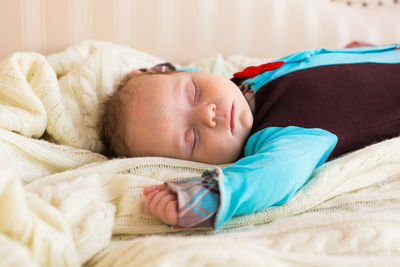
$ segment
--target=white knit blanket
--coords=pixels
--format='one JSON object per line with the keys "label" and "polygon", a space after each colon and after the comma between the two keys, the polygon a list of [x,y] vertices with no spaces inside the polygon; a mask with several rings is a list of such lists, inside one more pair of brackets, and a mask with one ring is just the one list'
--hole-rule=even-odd
{"label": "white knit blanket", "polygon": [[[88,41],[47,58],[33,53],[15,53],[0,64],[0,242],[1,266],[120,266],[254,266],[297,265],[336,266],[340,265],[367,266],[373,265],[392,266],[400,264],[400,138],[391,139],[360,150],[323,165],[314,174],[312,178],[291,201],[280,207],[273,207],[250,215],[234,217],[220,233],[214,233],[209,229],[179,230],[166,226],[156,219],[144,213],[142,190],[145,186],[199,174],[210,165],[164,158],[138,158],[109,160],[95,152],[101,150],[102,145],[98,138],[98,119],[101,114],[101,102],[123,74],[134,68],[151,66],[163,60],[128,48],[106,43]],[[216,54],[188,65],[226,76],[246,65],[262,63],[262,59],[251,59],[239,56],[226,59]]]}

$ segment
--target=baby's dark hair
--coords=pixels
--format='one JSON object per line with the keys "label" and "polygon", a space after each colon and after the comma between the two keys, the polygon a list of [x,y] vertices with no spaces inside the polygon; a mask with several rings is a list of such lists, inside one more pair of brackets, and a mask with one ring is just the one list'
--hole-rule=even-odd
{"label": "baby's dark hair", "polygon": [[101,122],[101,139],[105,147],[104,154],[109,157],[121,157],[126,156],[127,148],[123,134],[124,133],[123,120],[125,116],[126,107],[121,94],[122,89],[128,82],[132,77],[128,74],[121,78],[112,94],[107,97],[103,104],[103,114]]}

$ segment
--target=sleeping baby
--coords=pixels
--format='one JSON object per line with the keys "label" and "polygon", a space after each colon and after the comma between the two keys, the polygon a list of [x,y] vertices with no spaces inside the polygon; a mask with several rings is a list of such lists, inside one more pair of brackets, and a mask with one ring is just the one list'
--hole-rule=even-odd
{"label": "sleeping baby", "polygon": [[251,213],[272,206],[285,204],[305,184],[315,170],[326,161],[376,142],[400,135],[400,54],[399,45],[333,50],[321,49],[302,51],[263,65],[248,67],[234,75],[231,80],[210,73],[177,69],[172,64],[163,64],[151,69],[134,70],[107,101],[103,121],[103,138],[111,156],[124,157],[162,156],[214,164],[234,163],[224,168],[216,167],[205,170],[201,177],[192,177],[159,185],[150,186],[144,189],[146,212],[157,217],[167,224],[182,228],[197,227],[213,227],[219,230],[232,216]]}

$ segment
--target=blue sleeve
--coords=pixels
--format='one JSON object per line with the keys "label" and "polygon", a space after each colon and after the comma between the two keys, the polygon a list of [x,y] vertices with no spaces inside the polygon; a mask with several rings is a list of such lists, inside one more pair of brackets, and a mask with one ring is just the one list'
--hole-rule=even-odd
{"label": "blue sleeve", "polygon": [[248,79],[243,82],[249,84],[249,85],[255,93],[256,92],[267,83],[272,81],[280,77],[296,71],[320,66],[344,64],[363,63],[371,62],[378,63],[400,63],[399,43],[393,45],[369,47],[338,49],[333,50],[324,48],[301,51],[281,58],[277,61],[285,61],[284,65],[274,70],[264,72],[254,77]]}
{"label": "blue sleeve", "polygon": [[246,214],[276,205],[280,205],[288,201],[304,184],[310,177],[315,169],[324,163],[333,149],[337,142],[337,137],[330,132],[320,129],[308,129],[292,126],[288,127],[270,127],[258,132],[250,137],[245,148],[245,157],[234,164],[225,168],[219,173],[218,182],[220,193],[220,203],[215,222],[215,229],[219,229],[234,215]]}

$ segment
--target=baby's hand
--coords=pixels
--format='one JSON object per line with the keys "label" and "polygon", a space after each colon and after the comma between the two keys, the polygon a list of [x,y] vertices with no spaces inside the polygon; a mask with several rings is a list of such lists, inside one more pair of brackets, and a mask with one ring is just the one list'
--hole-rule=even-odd
{"label": "baby's hand", "polygon": [[364,47],[368,47],[375,46],[375,45],[368,43],[360,41],[353,41],[349,43],[345,46],[345,48],[349,48]]}
{"label": "baby's hand", "polygon": [[178,206],[177,197],[175,193],[165,185],[164,184],[160,185],[156,185],[150,186],[145,188],[143,192],[146,198],[144,206],[145,212],[158,218],[167,224],[175,226],[178,221]]}

